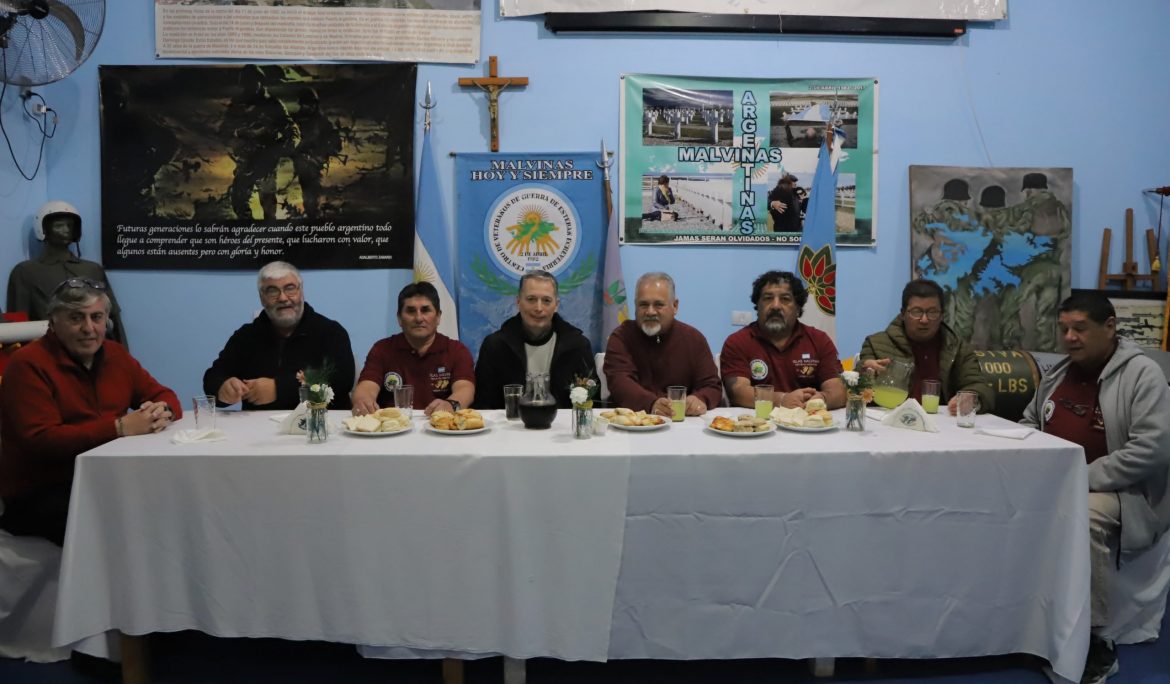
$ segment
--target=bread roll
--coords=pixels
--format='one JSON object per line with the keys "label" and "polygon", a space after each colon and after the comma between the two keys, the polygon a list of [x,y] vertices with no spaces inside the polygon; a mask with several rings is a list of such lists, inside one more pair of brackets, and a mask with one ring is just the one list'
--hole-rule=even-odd
{"label": "bread roll", "polygon": [[821,398],[814,398],[807,401],[804,408],[809,414],[820,411],[828,410],[825,401]]}

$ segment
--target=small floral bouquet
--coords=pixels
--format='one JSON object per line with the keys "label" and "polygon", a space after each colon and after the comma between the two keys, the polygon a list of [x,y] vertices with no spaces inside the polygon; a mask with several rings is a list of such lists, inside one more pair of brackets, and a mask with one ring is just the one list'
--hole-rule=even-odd
{"label": "small floral bouquet", "polygon": [[843,371],[840,376],[846,388],[847,394],[851,396],[860,396],[867,403],[873,400],[873,379],[871,374],[867,372],[849,371]]}
{"label": "small floral bouquet", "polygon": [[333,366],[330,360],[326,359],[320,368],[308,367],[297,375],[302,385],[307,387],[307,400],[310,404],[327,405],[331,403],[334,398],[334,392],[329,383],[329,379],[332,374]]}
{"label": "small floral bouquet", "polygon": [[575,376],[570,386],[570,400],[574,408],[581,408],[588,409],[592,408],[592,400],[598,390],[598,383],[591,375],[583,376]]}

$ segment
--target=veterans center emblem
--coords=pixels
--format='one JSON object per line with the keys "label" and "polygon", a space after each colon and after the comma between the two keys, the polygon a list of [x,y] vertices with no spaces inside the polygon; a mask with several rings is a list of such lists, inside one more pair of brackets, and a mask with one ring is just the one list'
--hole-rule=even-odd
{"label": "veterans center emblem", "polygon": [[486,235],[487,249],[502,270],[517,278],[530,270],[541,269],[555,275],[570,263],[579,246],[581,237],[579,219],[573,205],[555,189],[544,185],[524,185],[509,190],[498,198],[487,215]]}

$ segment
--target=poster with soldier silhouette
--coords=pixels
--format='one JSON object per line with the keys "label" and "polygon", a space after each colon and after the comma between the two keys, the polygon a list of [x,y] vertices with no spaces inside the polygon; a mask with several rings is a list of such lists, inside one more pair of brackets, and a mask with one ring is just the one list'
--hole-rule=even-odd
{"label": "poster with soldier silhouette", "polygon": [[413,64],[222,65],[218,66],[103,66],[99,69],[101,108],[103,262],[107,268],[175,270],[252,270],[272,260],[287,260],[303,268],[412,268],[414,223],[413,178],[413,129],[416,68]]}
{"label": "poster with soldier silhouette", "polygon": [[1071,294],[1071,216],[1073,181],[1072,168],[990,168],[911,166],[909,171],[911,214],[912,277],[937,281],[947,297],[943,319],[963,339],[970,340],[976,349],[1059,352],[1057,321],[1059,303]]}

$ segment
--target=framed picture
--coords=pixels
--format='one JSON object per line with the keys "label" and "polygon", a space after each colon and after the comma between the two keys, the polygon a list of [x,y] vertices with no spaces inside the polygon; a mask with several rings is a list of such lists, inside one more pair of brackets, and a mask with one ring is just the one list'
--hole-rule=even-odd
{"label": "framed picture", "polygon": [[1073,293],[1094,292],[1104,295],[1110,300],[1116,311],[1118,334],[1126,337],[1146,349],[1162,349],[1162,344],[1167,292],[1153,292],[1110,290],[1082,290],[1074,289]]}

